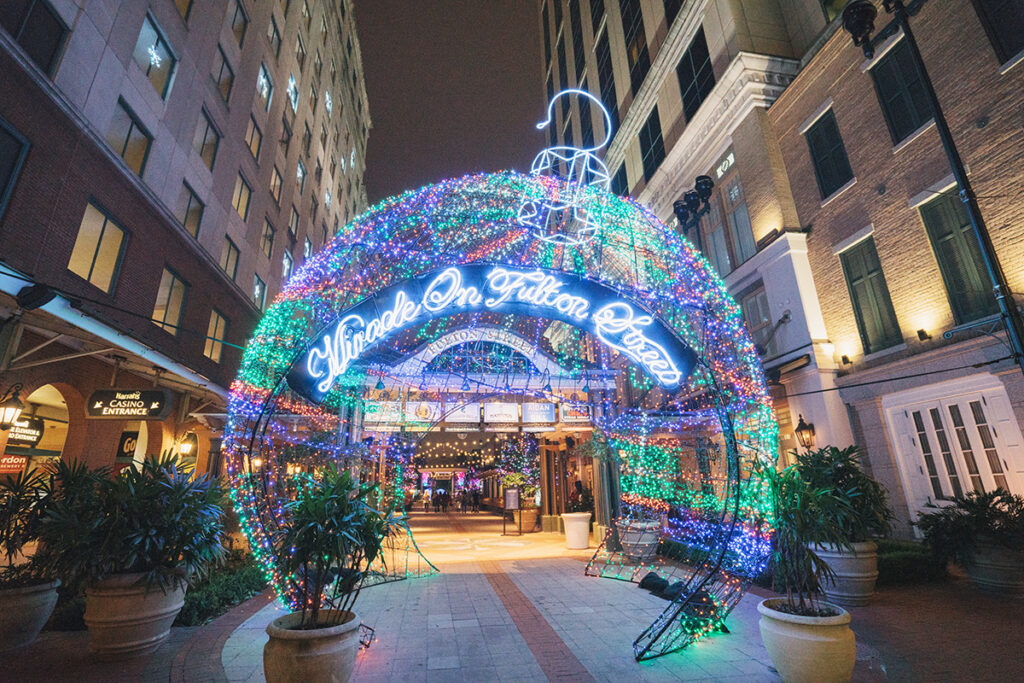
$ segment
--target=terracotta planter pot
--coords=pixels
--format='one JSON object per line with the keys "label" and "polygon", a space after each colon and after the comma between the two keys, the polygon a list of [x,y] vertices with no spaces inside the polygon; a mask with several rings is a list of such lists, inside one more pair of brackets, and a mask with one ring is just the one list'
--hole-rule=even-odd
{"label": "terracotta planter pot", "polygon": [[811,548],[835,573],[834,579],[824,584],[824,592],[827,599],[833,603],[845,606],[861,606],[869,603],[874,593],[875,584],[878,576],[877,561],[877,544],[869,541],[852,543],[852,553],[830,544],[811,544]]}
{"label": "terracotta planter pot", "polygon": [[[287,683],[293,681],[327,681],[341,683],[349,680],[354,669],[359,645],[358,628],[360,621],[356,614],[345,611],[341,625],[305,630],[297,630],[302,618],[302,613],[293,613],[276,619],[267,626],[266,631],[270,638],[263,650],[264,673],[267,683]],[[338,611],[332,610],[321,613],[321,622],[327,622],[330,617],[338,615]]]}
{"label": "terracotta planter pot", "polygon": [[565,535],[567,548],[572,549],[585,549],[589,547],[591,512],[580,512],[578,513],[562,513],[561,517],[563,521],[565,529]]}
{"label": "terracotta planter pot", "polygon": [[629,522],[617,521],[616,525],[622,550],[630,561],[638,563],[647,563],[655,556],[658,546],[661,526],[659,522],[653,521],[635,521]]}
{"label": "terracotta planter pot", "polygon": [[112,576],[86,587],[86,607],[84,619],[90,634],[90,648],[100,659],[122,659],[154,652],[169,635],[171,625],[183,606],[186,589],[185,585],[167,587],[166,593],[158,587],[147,588],[139,572]]}
{"label": "terracotta planter pot", "polygon": [[1024,552],[982,542],[977,545],[971,561],[965,564],[965,569],[971,582],[983,590],[1015,596],[1024,595]]}
{"label": "terracotta planter pot", "polygon": [[52,613],[58,598],[56,589],[60,584],[59,580],[30,586],[0,590],[0,651],[10,650],[26,646],[34,641]]}
{"label": "terracotta planter pot", "polygon": [[[839,615],[827,617],[810,617],[793,615],[773,609],[773,605],[785,602],[785,598],[770,598],[762,601],[757,607],[760,614],[759,628],[763,642],[773,664],[783,681],[790,683],[844,683],[852,679],[856,655],[855,636],[849,626],[851,615],[840,607],[831,605]],[[830,605],[822,601],[821,606]]]}
{"label": "terracotta planter pot", "polygon": [[522,523],[521,528],[523,533],[527,533],[534,532],[539,518],[539,508],[531,507],[515,511],[515,522],[518,528],[521,514],[522,518]]}

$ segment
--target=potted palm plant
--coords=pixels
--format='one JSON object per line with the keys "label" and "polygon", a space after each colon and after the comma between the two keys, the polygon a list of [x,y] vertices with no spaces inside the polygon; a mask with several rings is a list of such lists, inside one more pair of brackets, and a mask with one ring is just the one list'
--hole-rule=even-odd
{"label": "potted palm plant", "polygon": [[5,564],[0,568],[0,650],[16,649],[33,642],[52,612],[57,600],[57,588],[60,582],[47,577],[37,564],[22,554],[27,546],[38,540],[39,529],[46,506],[49,491],[47,477],[41,469],[29,473],[21,472],[17,475],[0,481],[0,549]]}
{"label": "potted palm plant", "polygon": [[783,597],[765,599],[758,605],[761,638],[775,668],[785,681],[850,681],[854,667],[856,651],[854,634],[849,626],[850,614],[840,606],[820,599],[822,583],[833,575],[832,569],[814,551],[811,541],[846,546],[846,528],[854,511],[845,497],[837,496],[831,486],[813,488],[794,465],[780,471],[763,464],[757,470],[772,503],[774,533],[771,559],[775,583],[786,592]]}
{"label": "potted palm plant", "polygon": [[928,505],[936,511],[921,514],[917,523],[934,554],[942,561],[952,560],[964,568],[972,582],[982,589],[1014,595],[1024,595],[1024,496],[1014,495],[1002,489],[989,492],[971,492],[964,496],[953,498],[951,503],[940,507],[934,504]]}
{"label": "potted palm plant", "polygon": [[274,620],[266,629],[269,639],[264,649],[264,674],[269,683],[298,680],[320,680],[347,681],[352,673],[359,644],[358,631],[360,620],[352,608],[373,563],[382,559],[381,548],[385,538],[391,534],[396,523],[393,518],[374,509],[368,502],[376,493],[374,484],[362,485],[346,470],[340,472],[334,465],[326,467],[321,478],[307,478],[299,484],[295,499],[286,505],[285,512],[288,521],[274,537],[278,573],[285,578],[284,590],[291,596],[294,612]]}
{"label": "potted palm plant", "polygon": [[156,650],[168,636],[170,627],[182,606],[187,586],[224,557],[222,492],[216,480],[206,476],[192,477],[192,470],[178,463],[175,457],[148,458],[138,469],[129,467],[114,475],[106,468],[89,470],[80,467],[75,478],[64,482],[61,494],[49,507],[40,528],[41,551],[37,555],[45,568],[74,587],[84,587],[86,606],[84,618],[90,634],[90,648],[99,657],[109,659],[135,656]]}
{"label": "potted palm plant", "polygon": [[517,525],[520,521],[523,532],[534,532],[539,518],[539,509],[536,503],[536,494],[539,489],[540,475],[540,465],[539,444],[532,435],[520,435],[506,440],[499,453],[499,461],[497,469],[501,472],[503,486],[507,488],[518,487],[520,491],[520,509],[515,513]]}
{"label": "potted palm plant", "polygon": [[834,495],[846,500],[852,513],[844,520],[844,545],[836,545],[816,539],[813,550],[830,567],[831,575],[824,584],[824,595],[832,602],[846,606],[866,605],[872,597],[878,575],[877,562],[877,545],[873,539],[888,535],[893,515],[883,487],[866,474],[860,465],[858,449],[854,446],[843,449],[830,446],[796,455],[795,466],[801,478],[813,489],[831,489]]}

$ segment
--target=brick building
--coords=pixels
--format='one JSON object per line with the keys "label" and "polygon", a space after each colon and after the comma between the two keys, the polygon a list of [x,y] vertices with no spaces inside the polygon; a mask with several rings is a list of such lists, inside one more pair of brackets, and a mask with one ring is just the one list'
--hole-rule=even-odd
{"label": "brick building", "polygon": [[[936,130],[931,110],[901,32],[886,38],[869,61],[837,22],[832,22],[802,59],[800,72],[767,112],[779,141],[800,225],[807,233],[807,254],[828,339],[833,343],[839,396],[849,411],[855,441],[866,450],[874,474],[889,490],[900,521],[896,532],[910,535],[908,523],[925,504],[967,491],[1005,487],[1024,494],[1024,448],[1020,426],[1024,418],[1024,376],[1011,359],[983,263]],[[928,1],[911,21],[922,55],[971,180],[1000,261],[1017,300],[1024,291],[1024,204],[1020,200],[1024,151],[1020,93],[1024,91],[1024,2],[990,3],[977,0]],[[891,18],[879,8],[878,29]]]}
{"label": "brick building", "polygon": [[[19,382],[29,416],[43,424],[40,440],[14,431],[0,433],[1,474],[59,456],[107,465],[173,449],[197,458],[200,469],[216,468],[218,420],[244,344],[263,309],[293,271],[367,204],[363,176],[370,120],[351,2],[296,0],[258,3],[251,0],[116,2],[13,0],[0,6],[0,201],[0,392]],[[97,389],[165,391],[166,405],[149,419],[96,419],[87,417],[87,402]]]}

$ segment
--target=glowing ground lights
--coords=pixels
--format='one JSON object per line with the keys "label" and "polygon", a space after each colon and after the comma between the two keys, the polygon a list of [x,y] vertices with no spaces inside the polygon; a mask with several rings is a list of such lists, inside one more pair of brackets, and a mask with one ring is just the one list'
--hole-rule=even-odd
{"label": "glowing ground lights", "polygon": [[[362,215],[302,266],[272,304],[254,332],[232,390],[224,444],[235,504],[245,534],[281,599],[291,604],[285,578],[276,573],[273,539],[278,528],[288,523],[284,509],[294,476],[308,476],[325,459],[375,472],[387,482],[402,459],[386,448],[375,454],[360,445],[368,429],[362,418],[367,403],[391,392],[406,400],[428,389],[420,378],[385,374],[427,345],[459,329],[490,327],[528,339],[578,378],[571,397],[553,387],[551,377],[527,374],[525,382],[510,386],[508,373],[463,374],[458,367],[441,368],[441,381],[434,377],[428,390],[464,400],[509,393],[542,397],[607,422],[629,495],[622,524],[630,525],[645,498],[659,503],[650,510],[662,541],[674,534],[691,549],[685,557],[698,563],[687,591],[639,640],[638,657],[661,655],[713,630],[738,600],[760,558],[767,506],[748,474],[754,459],[775,457],[777,433],[764,377],[739,311],[710,266],[675,233],[641,205],[596,187],[553,176],[502,172],[452,179],[386,200]],[[391,330],[335,368],[312,402],[285,381],[345,313],[388,290],[449,269],[543,273],[593,283],[649,318],[642,330],[663,329],[667,339],[693,351],[692,371],[681,376],[678,387],[654,381],[651,397],[660,396],[674,418],[662,422],[644,412],[623,414],[622,391],[630,381],[639,396],[639,376],[657,376],[653,368],[602,336],[597,329],[566,326],[550,310],[454,309]],[[545,205],[571,193],[594,226],[593,238],[576,244],[543,240],[519,220],[524,197]],[[608,577],[625,562],[620,552],[606,546],[591,569]],[[709,454],[710,474],[690,451],[700,438],[713,442],[718,454]],[[586,378],[614,375],[618,394]],[[653,483],[660,473],[673,477],[672,486],[661,488]],[[299,449],[305,459],[298,475],[293,451]],[[384,308],[362,319],[383,321]],[[629,579],[632,567],[617,572]]]}

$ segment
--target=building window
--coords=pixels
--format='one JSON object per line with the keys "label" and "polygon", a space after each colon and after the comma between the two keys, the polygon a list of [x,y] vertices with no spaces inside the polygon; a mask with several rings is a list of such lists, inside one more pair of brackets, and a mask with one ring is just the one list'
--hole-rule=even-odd
{"label": "building window", "polygon": [[46,0],[22,0],[15,3],[4,2],[0,14],[0,23],[22,48],[30,59],[48,76],[52,74],[70,30]]}
{"label": "building window", "polygon": [[595,46],[595,50],[601,99],[603,105],[610,115],[612,124],[612,130],[605,133],[610,136],[618,128],[619,120],[617,96],[612,59],[607,31],[603,31]]}
{"label": "building window", "polygon": [[262,134],[253,116],[251,114],[245,137],[246,143],[254,159],[258,161],[262,143]]}
{"label": "building window", "polygon": [[822,199],[830,196],[852,179],[853,175],[833,111],[829,109],[806,131],[805,135]]}
{"label": "building window", "polygon": [[288,121],[286,116],[282,116],[282,130],[281,137],[279,141],[283,156],[287,158],[290,148],[290,143],[292,139],[292,130],[291,125]]}
{"label": "building window", "polygon": [[336,176],[337,163],[336,158],[332,153],[329,160],[329,172],[332,179]]}
{"label": "building window", "polygon": [[177,335],[187,292],[188,286],[181,278],[168,269],[164,267],[153,311],[152,319],[157,325],[173,335]]}
{"label": "building window", "polygon": [[230,278],[234,280],[236,276],[239,256],[239,250],[229,237],[225,237],[225,242],[223,247],[219,265]]}
{"label": "building window", "polygon": [[193,237],[197,237],[201,222],[203,213],[205,207],[195,192],[188,184],[183,182],[183,187],[179,213],[177,217],[179,221]]}
{"label": "building window", "polygon": [[189,18],[193,2],[193,0],[175,0],[175,4],[183,20],[187,23]]}
{"label": "building window", "polygon": [[756,290],[741,298],[741,307],[747,329],[759,355],[765,358],[771,358],[777,355],[777,347],[773,334],[773,323],[768,301],[764,287],[760,286]]}
{"label": "building window", "polygon": [[297,161],[296,173],[296,177],[299,188],[300,196],[304,190],[304,185],[307,173],[305,168],[301,160]]}
{"label": "building window", "polygon": [[325,16],[322,16],[321,25],[321,39],[322,43],[326,43],[328,28]]}
{"label": "building window", "polygon": [[271,16],[268,31],[268,38],[270,45],[275,57],[279,57],[282,42],[281,35],[276,22],[273,16]]}
{"label": "building window", "polygon": [[[317,217],[319,205],[316,199],[311,199],[311,224],[315,224]],[[326,229],[324,232],[326,242]]]}
{"label": "building window", "polygon": [[839,254],[853,306],[856,320],[865,354],[871,353],[902,343],[902,337],[873,239],[869,238]]}
{"label": "building window", "polygon": [[301,15],[306,29],[308,31],[310,27],[312,17],[309,9],[308,2],[304,1]]}
{"label": "building window", "polygon": [[681,58],[676,70],[682,97],[684,115],[687,121],[691,120],[715,85],[715,78],[704,31],[701,26],[688,48]]}
{"label": "building window", "polygon": [[29,146],[27,140],[11,127],[0,116],[0,217],[2,217],[8,200],[13,190],[15,182],[28,151]]}
{"label": "building window", "polygon": [[[579,109],[581,140],[585,147],[593,147],[594,143],[594,138],[592,114],[590,101],[582,98],[579,102]],[[585,90],[585,83],[580,88]]]}
{"label": "building window", "polygon": [[226,336],[227,320],[217,309],[212,309],[211,312],[204,349],[204,355],[214,362],[219,363],[221,359],[223,343]]}
{"label": "building window", "polygon": [[258,275],[254,275],[253,296],[253,301],[259,310],[263,310],[265,305],[266,293],[266,285],[262,279]]}
{"label": "building window", "polygon": [[626,52],[632,90],[635,96],[642,84],[650,68],[650,60],[644,26],[640,0],[622,0],[620,4],[620,10],[626,46]]}
{"label": "building window", "polygon": [[672,25],[682,6],[684,0],[664,0],[663,4],[668,26]]}
{"label": "building window", "polygon": [[233,86],[234,74],[221,47],[218,45],[218,51],[215,57],[214,66],[212,74],[217,84],[217,87],[224,101],[227,102]]}
{"label": "building window", "polygon": [[307,121],[304,125],[304,131],[302,141],[303,150],[306,155],[309,155],[310,151],[311,144],[312,138],[312,132]]}
{"label": "building window", "polygon": [[167,42],[148,14],[144,19],[134,51],[134,60],[143,71],[161,98],[166,96],[177,60],[171,52]]}
{"label": "building window", "polygon": [[545,56],[544,65],[546,71],[549,67],[551,62],[551,39],[549,22],[548,3],[544,1],[542,11],[542,22],[544,45],[544,52]]}
{"label": "building window", "polygon": [[197,153],[202,159],[206,167],[212,170],[219,144],[220,136],[216,130],[207,112],[204,109],[201,114],[194,138],[194,148]]}
{"label": "building window", "polygon": [[299,226],[299,215],[294,205],[292,204],[288,226],[289,233],[293,238],[297,235],[297,231]]}
{"label": "building window", "polygon": [[655,106],[644,125],[639,132],[639,139],[645,180],[649,182],[666,156],[663,142],[661,126],[657,106]]}
{"label": "building window", "polygon": [[744,193],[738,174],[734,174],[724,187],[723,196],[729,229],[730,242],[737,267],[756,253],[756,244],[754,240]]}
{"label": "building window", "polygon": [[261,236],[260,247],[266,257],[270,258],[272,253],[274,238],[274,227],[270,224],[269,219],[265,219]]}
{"label": "building window", "polygon": [[304,66],[306,56],[306,52],[301,37],[297,36],[295,55],[299,70],[301,72]]}
{"label": "building window", "polygon": [[324,94],[325,109],[329,120],[332,117],[333,109],[333,101],[329,91],[325,89]]}
{"label": "building window", "polygon": [[333,57],[330,62],[330,81],[333,85],[336,81],[337,74],[336,63]]}
{"label": "building window", "polygon": [[311,84],[310,89],[310,109],[311,115],[315,115],[316,110],[318,102],[318,96],[315,84]]}
{"label": "building window", "polygon": [[69,270],[105,292],[110,294],[120,264],[125,238],[125,231],[100,209],[90,202],[86,208],[68,265]]}
{"label": "building window", "polygon": [[925,87],[914,63],[907,42],[901,39],[895,46],[878,61],[870,70],[880,104],[889,128],[893,142],[898,143],[932,119],[933,113],[925,91]]}
{"label": "building window", "polygon": [[119,99],[106,136],[107,141],[113,149],[135,173],[141,176],[145,166],[152,139],[129,109],[123,100]]}
{"label": "building window", "polygon": [[320,49],[318,48],[315,53],[314,64],[314,73],[318,79],[322,74],[323,63]]}
{"label": "building window", "polygon": [[237,176],[233,195],[232,204],[236,211],[243,221],[247,220],[251,196],[251,188],[240,173]]}
{"label": "building window", "polygon": [[593,34],[597,35],[599,29],[605,12],[604,5],[604,0],[590,0],[590,8]]}
{"label": "building window", "polygon": [[617,195],[626,196],[629,194],[627,172],[625,164],[623,161],[620,165],[617,171],[611,181],[611,191]]}
{"label": "building window", "polygon": [[327,149],[328,132],[325,124],[321,123],[321,128],[320,141],[323,149]]}
{"label": "building window", "polygon": [[1024,4],[1019,0],[972,0],[975,8],[1001,63],[1008,62],[1024,50]]}
{"label": "building window", "polygon": [[921,206],[920,211],[938,263],[956,322],[961,324],[999,312],[984,263],[980,246],[971,226],[967,210],[953,190]]}
{"label": "building window", "polygon": [[827,22],[830,22],[841,14],[844,7],[847,3],[848,0],[819,0]]}
{"label": "building window", "polygon": [[308,237],[304,239],[303,254],[304,260],[310,258],[313,250],[312,243]]}
{"label": "building window", "polygon": [[572,34],[573,52],[576,82],[579,83],[582,77],[586,64],[586,54],[584,50],[584,39],[582,29],[582,24],[579,0],[569,0],[570,24]]}
{"label": "building window", "polygon": [[280,204],[282,184],[282,177],[277,167],[273,166],[270,182],[270,193],[276,204]]}
{"label": "building window", "polygon": [[[558,41],[557,50],[559,90],[564,92],[569,86],[569,82],[567,70],[567,62],[565,50],[565,35],[563,34],[562,39]],[[562,116],[564,122],[568,110],[569,98],[562,98],[561,104],[562,106]]]}
{"label": "building window", "polygon": [[240,0],[235,0],[234,6],[235,8],[232,20],[231,27],[233,33],[239,46],[242,45],[248,25],[248,18],[241,4]]}
{"label": "building window", "polygon": [[716,168],[724,170],[719,174],[716,170],[715,175],[719,177],[719,184],[709,203],[709,212],[702,220],[703,247],[706,255],[722,278],[750,258],[756,253],[756,244],[754,240],[744,193],[733,159],[733,155],[730,151]]}
{"label": "building window", "polygon": [[287,250],[285,250],[283,255],[282,264],[282,279],[286,281],[291,276],[294,264],[292,254]]}
{"label": "building window", "polygon": [[270,105],[272,100],[273,88],[273,82],[267,69],[265,64],[261,63],[257,78],[257,93],[259,101],[261,102],[265,111],[269,111]]}

